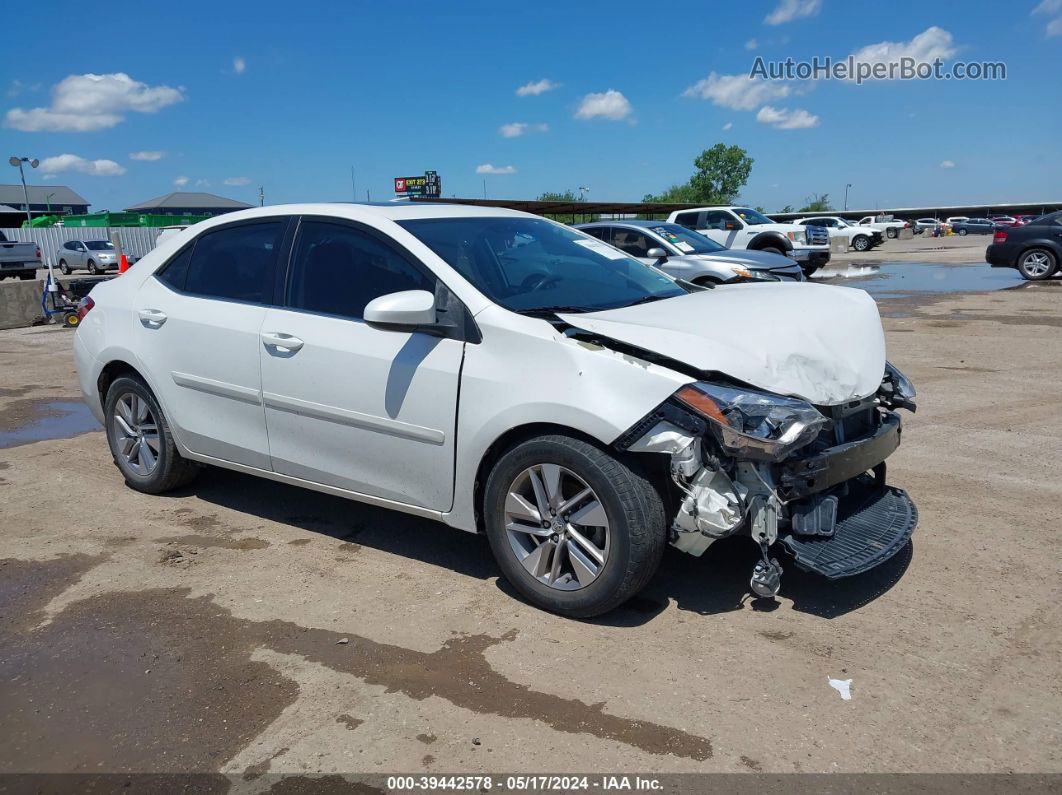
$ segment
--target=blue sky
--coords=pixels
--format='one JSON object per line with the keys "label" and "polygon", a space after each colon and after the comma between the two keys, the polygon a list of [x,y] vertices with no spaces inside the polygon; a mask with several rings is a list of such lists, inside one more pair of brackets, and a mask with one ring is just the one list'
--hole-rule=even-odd
{"label": "blue sky", "polygon": [[[360,198],[391,198],[391,178],[436,169],[448,196],[489,196],[532,199],[543,191],[589,187],[591,200],[633,200],[690,177],[694,155],[718,142],[741,145],[756,161],[743,200],[773,210],[827,192],[838,207],[850,182],[850,208],[972,202],[1058,200],[1062,194],[1062,104],[1057,80],[1062,66],[1062,0],[946,3],[857,3],[834,0],[771,0],[763,3],[661,2],[413,2],[146,4],[33,3],[33,33],[7,36],[0,82],[0,136],[7,151],[44,160],[55,184],[68,184],[91,201],[94,209],[115,209],[174,190],[204,190],[254,203],[261,184],[268,202],[350,200],[353,164]],[[743,84],[754,59],[842,57],[856,52],[945,54],[945,61],[1005,61],[1006,81],[875,81],[859,85],[830,80]],[[545,80],[548,90],[517,93],[519,87]],[[130,159],[133,152],[158,159]],[[42,184],[45,167],[31,181]]]}

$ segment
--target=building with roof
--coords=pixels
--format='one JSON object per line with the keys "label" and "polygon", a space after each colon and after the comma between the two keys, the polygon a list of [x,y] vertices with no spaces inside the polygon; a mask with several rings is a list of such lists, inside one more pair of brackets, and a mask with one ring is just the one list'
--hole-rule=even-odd
{"label": "building with roof", "polygon": [[[65,185],[29,185],[26,189],[30,203],[29,210],[32,215],[51,214],[85,214],[90,204],[87,200]],[[0,185],[0,204],[13,208],[24,214],[26,210],[26,201],[21,183],[11,185]]]}
{"label": "building with roof", "polygon": [[173,192],[162,196],[151,199],[124,209],[128,212],[161,215],[187,215],[212,216],[234,211],[251,208],[253,205],[204,192]]}

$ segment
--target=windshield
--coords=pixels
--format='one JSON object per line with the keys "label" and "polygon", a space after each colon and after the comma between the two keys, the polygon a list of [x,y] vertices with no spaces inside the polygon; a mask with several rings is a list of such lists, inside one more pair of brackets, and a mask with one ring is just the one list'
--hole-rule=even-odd
{"label": "windshield", "polygon": [[684,254],[704,254],[725,251],[726,247],[698,233],[676,224],[669,224],[665,223],[650,227],[650,229]]}
{"label": "windshield", "polygon": [[426,245],[492,301],[512,311],[593,311],[627,306],[636,303],[682,295],[686,292],[665,275],[599,240],[543,219],[474,217],[411,220],[398,223]]}
{"label": "windshield", "polygon": [[114,247],[112,243],[105,241],[86,241],[85,246],[90,250],[96,251],[113,250]]}
{"label": "windshield", "polygon": [[748,208],[733,208],[733,212],[739,216],[747,225],[756,225],[773,224],[774,222],[758,211]]}

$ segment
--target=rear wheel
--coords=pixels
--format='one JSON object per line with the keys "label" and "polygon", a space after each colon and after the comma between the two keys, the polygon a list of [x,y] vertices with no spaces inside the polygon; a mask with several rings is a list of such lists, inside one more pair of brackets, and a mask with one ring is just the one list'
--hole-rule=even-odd
{"label": "rear wheel", "polygon": [[65,260],[60,260],[59,264],[59,268],[60,272],[64,275],[70,275],[71,271],[70,267]]}
{"label": "rear wheel", "polygon": [[519,444],[499,458],[488,479],[483,502],[487,536],[496,560],[509,582],[528,600],[541,608],[572,617],[592,617],[612,610],[643,588],[655,573],[663,553],[666,539],[664,512],[659,494],[643,476],[609,453],[585,441],[561,435],[537,437]]}
{"label": "rear wheel", "polygon": [[158,494],[174,489],[191,481],[199,471],[198,465],[181,457],[176,447],[167,421],[154,395],[139,378],[124,376],[115,380],[108,389],[105,405],[106,433],[114,461],[130,487],[145,493]]}
{"label": "rear wheel", "polygon": [[891,239],[895,239],[898,233],[895,228],[886,228],[886,236]]}
{"label": "rear wheel", "polygon": [[957,232],[961,236],[965,236],[968,234],[968,230],[964,228],[962,228]]}
{"label": "rear wheel", "polygon": [[1054,254],[1049,250],[1041,248],[1034,248],[1022,253],[1017,264],[1017,269],[1024,279],[1035,281],[1048,279],[1054,274],[1058,266]]}

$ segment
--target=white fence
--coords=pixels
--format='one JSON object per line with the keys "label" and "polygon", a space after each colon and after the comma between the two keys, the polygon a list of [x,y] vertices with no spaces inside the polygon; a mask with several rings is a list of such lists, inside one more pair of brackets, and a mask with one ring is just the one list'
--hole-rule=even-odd
{"label": "white fence", "polygon": [[57,265],[57,250],[66,242],[72,240],[111,240],[111,231],[119,233],[123,249],[126,253],[142,257],[154,247],[160,228],[154,227],[122,227],[118,228],[100,227],[52,227],[48,228],[30,228],[0,229],[8,241],[33,242],[40,246],[43,264]]}

